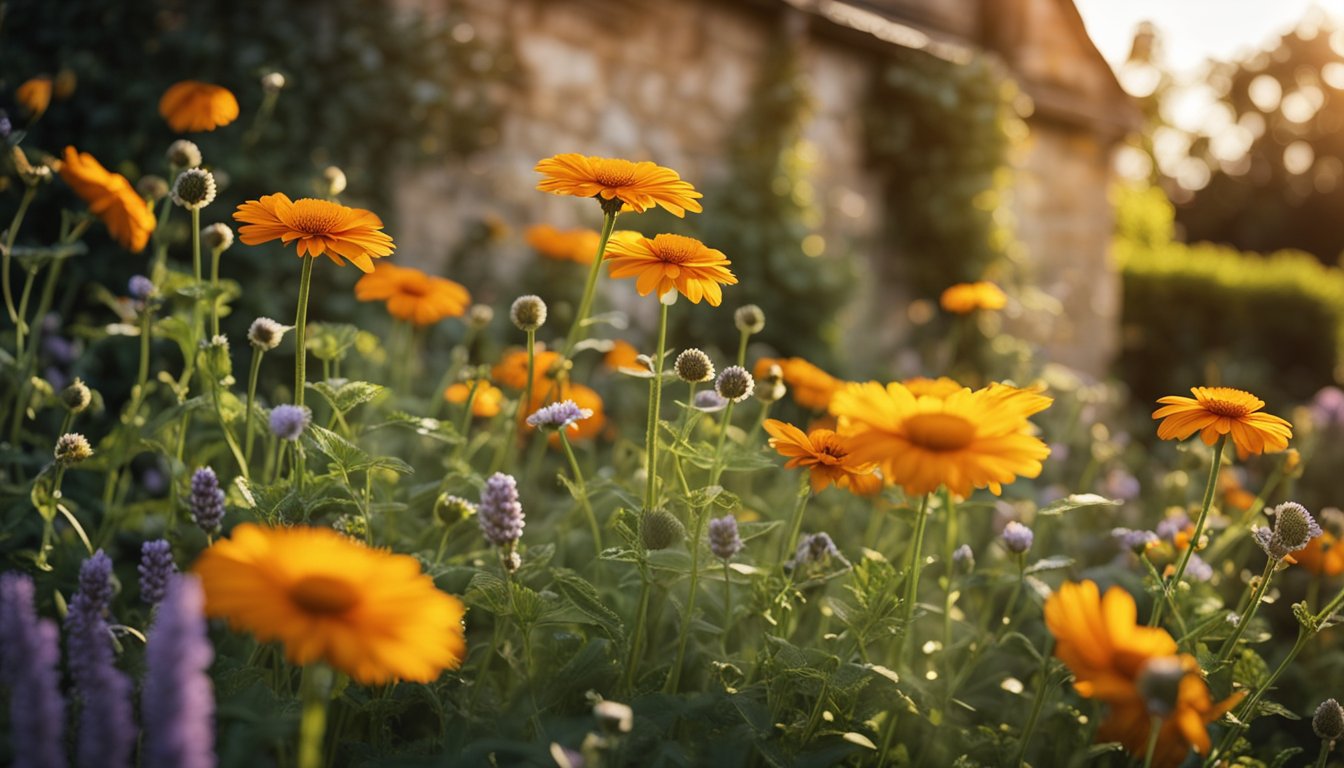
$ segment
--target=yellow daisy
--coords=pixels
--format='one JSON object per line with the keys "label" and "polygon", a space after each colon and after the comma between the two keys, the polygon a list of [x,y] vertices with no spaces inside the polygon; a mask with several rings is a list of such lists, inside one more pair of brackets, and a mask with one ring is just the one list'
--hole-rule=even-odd
{"label": "yellow daisy", "polygon": [[307,198],[292,201],[284,194],[278,193],[240,204],[232,217],[246,225],[239,228],[239,237],[245,244],[256,245],[279,239],[285,244],[297,241],[297,252],[300,257],[325,255],[340,266],[342,257],[365,273],[373,272],[373,259],[390,255],[395,248],[392,238],[382,231],[383,222],[370,211],[348,207],[326,200]]}
{"label": "yellow daisy", "polygon": [[1285,450],[1292,435],[1292,425],[1281,417],[1259,412],[1266,403],[1244,390],[1225,387],[1195,387],[1190,390],[1195,397],[1167,396],[1156,401],[1163,406],[1153,413],[1152,418],[1162,420],[1158,427],[1158,437],[1165,440],[1185,440],[1197,431],[1205,444],[1212,445],[1222,436],[1230,435],[1241,459],[1251,455]]}
{"label": "yellow daisy", "polygon": [[653,238],[612,239],[608,244],[606,256],[612,278],[636,277],[636,291],[642,296],[655,292],[660,296],[674,288],[695,304],[703,298],[712,306],[720,306],[722,299],[721,285],[737,284],[737,279],[729,269],[730,262],[721,251],[709,248],[696,239],[674,234],[660,234]]}
{"label": "yellow daisy", "polygon": [[622,159],[587,156],[575,153],[566,153],[542,160],[535,167],[536,172],[546,175],[536,188],[541,191],[583,197],[597,197],[603,201],[620,200],[633,211],[640,213],[659,205],[680,218],[686,211],[701,212],[702,208],[697,199],[703,196],[688,182],[682,180],[677,172],[648,161],[636,162]]}

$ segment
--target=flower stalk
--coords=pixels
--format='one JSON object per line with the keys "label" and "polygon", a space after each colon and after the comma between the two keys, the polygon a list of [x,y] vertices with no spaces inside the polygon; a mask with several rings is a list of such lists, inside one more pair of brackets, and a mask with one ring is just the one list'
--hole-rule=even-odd
{"label": "flower stalk", "polygon": [[[1202,536],[1217,485],[1222,455],[1227,439],[1226,434],[1220,437],[1214,445],[1211,465],[1199,514],[1189,544],[1184,550],[1173,575],[1162,587],[1169,600],[1174,600],[1173,591],[1179,588],[1191,557],[1198,546]],[[1161,600],[1157,605],[1149,622],[1149,626],[1159,626],[1168,600]]]}

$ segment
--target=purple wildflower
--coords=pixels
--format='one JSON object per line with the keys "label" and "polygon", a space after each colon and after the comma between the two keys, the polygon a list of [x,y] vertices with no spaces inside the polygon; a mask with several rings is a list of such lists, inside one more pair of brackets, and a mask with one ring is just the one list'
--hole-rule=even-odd
{"label": "purple wildflower", "polygon": [[1136,530],[1120,527],[1111,530],[1111,536],[1118,542],[1121,547],[1137,554],[1145,551],[1149,545],[1156,543],[1159,539],[1158,535],[1149,530]]}
{"label": "purple wildflower", "polygon": [[191,512],[194,520],[199,527],[208,534],[213,534],[219,531],[225,512],[225,495],[219,486],[217,475],[211,467],[206,466],[199,469],[193,474],[189,502]]}
{"label": "purple wildflower", "polygon": [[1189,559],[1185,573],[1186,577],[1194,581],[1205,582],[1209,581],[1213,576],[1213,567],[1196,554],[1192,554]]}
{"label": "purple wildflower", "polygon": [[1032,546],[1034,539],[1034,533],[1030,528],[1016,521],[1009,521],[1000,535],[1005,546],[1010,552],[1020,555],[1026,553]]}
{"label": "purple wildflower", "polygon": [[740,537],[737,520],[732,514],[720,518],[710,519],[708,529],[708,536],[710,549],[717,558],[727,561],[743,549],[744,545]]}
{"label": "purple wildflower", "polygon": [[578,429],[577,422],[592,417],[593,413],[591,409],[581,408],[572,400],[566,400],[545,405],[527,417],[526,422],[533,427],[552,430],[561,430],[567,427]]}
{"label": "purple wildflower", "polygon": [[963,568],[967,571],[973,570],[975,565],[975,560],[973,551],[968,544],[962,544],[954,550],[952,558],[954,565]]}
{"label": "purple wildflower", "polygon": [[824,532],[802,535],[797,547],[794,558],[788,561],[785,566],[791,569],[811,564],[826,565],[833,558],[848,566],[849,562],[840,552],[829,535]]}
{"label": "purple wildflower", "polygon": [[282,439],[296,441],[311,422],[311,413],[306,407],[293,405],[279,405],[272,410],[269,420],[269,427],[271,432]]}
{"label": "purple wildflower", "polygon": [[155,287],[152,281],[146,276],[137,274],[131,277],[128,282],[128,292],[131,298],[143,303],[151,297],[155,291]]}
{"label": "purple wildflower", "polygon": [[146,768],[215,768],[212,684],[207,672],[215,654],[207,638],[203,593],[198,577],[187,575],[172,576],[150,632],[146,649],[146,669],[141,702],[144,725],[143,764]]}
{"label": "purple wildflower", "polygon": [[39,620],[35,610],[33,580],[25,574],[7,573],[0,576],[0,682],[10,689],[10,710],[15,768],[63,768],[66,764],[62,733],[65,705],[59,691],[59,636],[55,623],[46,619]]}
{"label": "purple wildflower", "polygon": [[525,524],[525,516],[518,495],[515,478],[506,474],[497,472],[487,479],[478,504],[478,518],[481,529],[486,539],[496,546],[511,547],[521,538]]}
{"label": "purple wildflower", "polygon": [[693,404],[694,408],[703,412],[710,413],[720,411],[726,408],[728,401],[713,390],[704,390],[696,393]]}
{"label": "purple wildflower", "polygon": [[138,567],[141,598],[145,603],[152,605],[158,604],[164,599],[170,578],[177,570],[173,557],[170,543],[165,538],[143,542],[141,550],[141,560]]}
{"label": "purple wildflower", "polygon": [[1183,513],[1179,513],[1162,519],[1156,527],[1155,532],[1158,538],[1169,541],[1174,542],[1178,534],[1183,533],[1192,523],[1189,517]]}
{"label": "purple wildflower", "polygon": [[81,565],[78,591],[71,601],[66,618],[67,656],[76,691],[82,702],[75,763],[83,768],[123,768],[128,766],[136,735],[131,715],[131,683],[128,677],[116,668],[110,630],[104,616],[113,592],[110,559],[100,550]]}

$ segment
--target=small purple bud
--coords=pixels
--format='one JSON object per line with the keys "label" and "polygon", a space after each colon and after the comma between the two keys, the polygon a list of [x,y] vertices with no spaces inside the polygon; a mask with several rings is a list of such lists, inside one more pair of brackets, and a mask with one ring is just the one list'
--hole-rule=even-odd
{"label": "small purple bud", "polygon": [[1031,548],[1034,540],[1034,533],[1030,528],[1016,521],[1010,521],[1005,527],[1002,534],[1002,539],[1006,548],[1014,554],[1023,554]]}
{"label": "small purple bud", "polygon": [[708,536],[710,549],[715,556],[726,561],[730,559],[743,549],[744,545],[741,539],[736,518],[732,514],[709,520]]}

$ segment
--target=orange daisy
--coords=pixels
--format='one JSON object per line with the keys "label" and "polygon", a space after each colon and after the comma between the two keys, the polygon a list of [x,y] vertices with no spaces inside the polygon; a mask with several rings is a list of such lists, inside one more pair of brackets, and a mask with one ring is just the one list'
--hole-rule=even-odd
{"label": "orange daisy", "polygon": [[791,393],[795,402],[807,409],[815,411],[823,411],[827,409],[834,393],[846,383],[803,358],[794,357],[781,359],[762,358],[757,361],[752,372],[757,379],[764,379],[772,365],[780,365],[784,381]]}
{"label": "orange daisy", "polygon": [[526,243],[545,258],[562,261],[571,261],[582,264],[591,264],[596,254],[601,237],[599,233],[590,229],[561,230],[549,225],[542,224],[529,227],[525,234]]}
{"label": "orange daisy", "polygon": [[1292,557],[1307,571],[1318,575],[1330,577],[1344,573],[1344,547],[1336,533],[1339,528],[1339,510],[1323,510],[1320,520],[1322,533],[1311,540],[1304,549],[1293,553]]}
{"label": "orange daisy", "polygon": [[537,186],[538,190],[558,194],[598,198],[603,201],[619,200],[635,212],[641,213],[658,205],[680,218],[688,211],[700,213],[703,209],[697,199],[703,197],[689,182],[683,181],[676,172],[647,161],[637,162],[621,159],[586,156],[575,153],[567,153],[540,160],[534,170],[546,176]]}
{"label": "orange daisy", "polygon": [[1157,432],[1159,438],[1166,440],[1185,440],[1197,431],[1205,444],[1213,445],[1220,437],[1230,435],[1240,457],[1284,450],[1292,434],[1292,425],[1281,417],[1259,412],[1266,403],[1244,390],[1225,387],[1195,387],[1191,389],[1194,398],[1168,395],[1156,401],[1164,406],[1153,413],[1153,419],[1162,419]]}
{"label": "orange daisy", "polygon": [[808,467],[813,494],[831,485],[847,489],[858,495],[873,495],[882,488],[882,479],[874,473],[877,464],[859,462],[853,459],[848,440],[829,429],[815,429],[806,434],[797,427],[775,419],[768,419],[762,424],[771,437],[768,442],[780,455],[790,459],[785,463],[786,468]]}
{"label": "orange daisy", "polygon": [[50,77],[41,76],[30,79],[21,84],[15,91],[15,99],[24,108],[30,119],[35,120],[45,113],[50,104],[54,91],[53,81]]}
{"label": "orange daisy", "polygon": [[674,288],[697,305],[703,297],[711,306],[720,306],[722,299],[721,285],[737,284],[737,279],[728,268],[730,262],[722,252],[707,247],[697,239],[673,234],[661,234],[653,238],[640,237],[628,240],[613,238],[608,244],[606,256],[612,278],[636,277],[636,290],[642,296],[655,292],[660,296]]}
{"label": "orange daisy", "polygon": [[396,247],[392,238],[382,231],[383,221],[370,211],[348,207],[326,200],[305,198],[293,201],[281,192],[239,205],[233,216],[234,220],[247,224],[239,229],[239,237],[245,244],[256,245],[279,239],[285,244],[297,241],[297,252],[300,257],[325,255],[340,266],[342,257],[365,273],[373,272],[373,259],[390,255]]}
{"label": "orange daisy", "polygon": [[624,340],[617,339],[613,343],[611,348],[604,357],[604,366],[613,371],[618,371],[624,368],[646,371],[647,369],[640,364],[637,359],[640,354],[635,346]]}
{"label": "orange daisy", "polygon": [[61,177],[103,222],[114,240],[135,254],[143,250],[156,226],[156,220],[145,201],[133,188],[124,176],[107,171],[91,154],[77,152],[73,146],[66,146],[60,170]]}
{"label": "orange daisy", "polygon": [[[476,384],[476,392],[472,404],[472,416],[479,418],[492,418],[500,413],[504,398],[504,392],[487,381],[482,380]],[[446,401],[455,405],[465,404],[471,394],[472,382],[460,382],[451,385],[445,389],[443,395]]]}
{"label": "orange daisy", "polygon": [[959,283],[948,288],[940,295],[940,304],[944,310],[956,314],[969,314],[977,310],[1000,310],[1006,305],[1006,296],[1000,288],[991,282],[981,281],[972,283]]}
{"label": "orange daisy", "polygon": [[355,285],[356,298],[361,301],[386,301],[388,310],[391,315],[419,326],[427,326],[449,317],[458,317],[464,314],[471,301],[470,294],[465,287],[449,279],[430,275],[420,270],[379,262],[371,273],[363,275]]}
{"label": "orange daisy", "polygon": [[239,105],[234,95],[228,90],[220,86],[193,80],[187,80],[176,83],[167,89],[159,101],[159,112],[173,130],[179,133],[210,131],[233,122],[239,115]]}
{"label": "orange daisy", "polygon": [[[527,353],[525,348],[514,348],[505,353],[497,364],[491,369],[491,376],[498,385],[517,390],[525,390],[527,383]],[[534,348],[534,392],[549,388],[551,383],[551,369],[560,359],[560,353],[546,349],[543,343],[538,342]]]}

